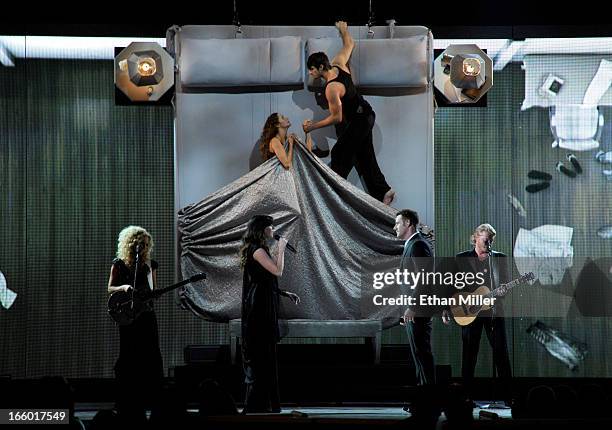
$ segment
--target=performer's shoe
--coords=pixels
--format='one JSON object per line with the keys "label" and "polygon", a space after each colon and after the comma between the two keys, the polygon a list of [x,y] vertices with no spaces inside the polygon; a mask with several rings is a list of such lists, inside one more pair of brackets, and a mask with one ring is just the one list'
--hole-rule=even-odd
{"label": "performer's shoe", "polygon": [[573,166],[573,167],[577,174],[582,174],[583,171],[581,166],[578,161],[576,156],[573,154],[567,154],[567,158],[569,162],[570,161]]}
{"label": "performer's shoe", "polygon": [[312,149],[312,153],[318,157],[320,158],[324,158],[328,156],[330,152],[329,149],[325,150],[320,149],[318,146],[314,146]]}
{"label": "performer's shoe", "polygon": [[533,179],[546,181],[550,181],[552,180],[552,176],[548,173],[536,170],[532,170],[528,172],[528,178]]}
{"label": "performer's shoe", "polygon": [[394,190],[391,187],[385,194],[383,198],[383,203],[387,205],[390,205],[395,199],[396,194]]}
{"label": "performer's shoe", "polygon": [[577,176],[576,172],[573,171],[566,168],[561,161],[559,161],[556,166],[556,170],[557,170],[562,173],[569,177],[574,178]]}
{"label": "performer's shoe", "polygon": [[530,193],[535,193],[541,191],[550,187],[550,183],[548,182],[539,182],[541,183],[530,184],[525,187],[526,191]]}

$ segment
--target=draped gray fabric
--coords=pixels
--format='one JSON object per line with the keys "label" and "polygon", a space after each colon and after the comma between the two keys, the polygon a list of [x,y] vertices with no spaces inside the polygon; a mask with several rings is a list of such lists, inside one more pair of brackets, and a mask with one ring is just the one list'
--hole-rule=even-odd
{"label": "draped gray fabric", "polygon": [[296,293],[303,299],[297,306],[287,300],[281,299],[280,317],[286,319],[300,318],[320,320],[349,319],[381,319],[385,327],[396,324],[404,310],[397,307],[372,306],[372,297],[376,292],[372,287],[371,272],[398,269],[404,242],[396,238],[393,229],[396,210],[381,203],[340,177],[318,158],[309,153],[302,144],[295,144],[293,168],[286,170],[275,157],[198,203],[187,206],[179,211],[179,237],[181,248],[181,268],[184,279],[202,270],[208,275],[205,285],[189,285],[179,295],[184,306],[203,319],[220,322],[240,317],[241,308],[242,280],[238,253],[248,220],[255,214],[269,214],[275,219],[275,230],[297,248],[297,255],[286,250],[284,274],[279,280],[279,287]]}

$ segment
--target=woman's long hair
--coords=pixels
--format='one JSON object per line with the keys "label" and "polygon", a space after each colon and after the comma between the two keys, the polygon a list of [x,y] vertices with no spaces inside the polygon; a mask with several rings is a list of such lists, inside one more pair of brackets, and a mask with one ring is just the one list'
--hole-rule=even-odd
{"label": "woman's long hair", "polygon": [[[143,246],[140,256],[142,258],[142,262],[150,260],[151,252],[153,248],[153,242],[152,237],[146,229],[138,226],[128,226],[121,231],[118,238],[117,252],[116,256],[125,262],[128,266],[132,266],[135,260],[136,254],[136,248],[139,244]],[[148,242],[144,240],[148,237]]]}
{"label": "woman's long hair", "polygon": [[247,259],[249,247],[253,246],[256,248],[263,248],[268,252],[267,239],[264,233],[266,227],[273,225],[273,218],[266,215],[254,215],[248,223],[246,231],[242,238],[242,245],[240,249],[240,261],[241,269],[244,269]]}
{"label": "woman's long hair", "polygon": [[265,123],[261,134],[259,147],[262,157],[263,161],[267,161],[268,159],[272,158],[273,154],[269,150],[269,144],[272,138],[276,136],[278,132],[278,128],[280,123],[278,113],[272,113],[267,119]]}

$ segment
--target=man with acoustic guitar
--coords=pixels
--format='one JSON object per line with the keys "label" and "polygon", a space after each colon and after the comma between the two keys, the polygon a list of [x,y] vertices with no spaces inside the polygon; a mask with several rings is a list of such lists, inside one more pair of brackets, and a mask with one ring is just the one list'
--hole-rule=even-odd
{"label": "man with acoustic guitar", "polygon": [[[493,351],[493,357],[501,385],[507,389],[512,375],[507,345],[504,316],[499,297],[490,309],[479,312],[470,324],[462,326],[462,377],[467,388],[471,391],[476,366],[482,331],[483,327]],[[491,247],[496,235],[495,229],[489,224],[481,224],[474,231],[470,239],[474,249],[457,254],[456,263],[458,271],[469,273],[483,273],[485,281],[492,291],[499,286],[508,282],[510,274],[506,255],[500,252],[492,251]]]}

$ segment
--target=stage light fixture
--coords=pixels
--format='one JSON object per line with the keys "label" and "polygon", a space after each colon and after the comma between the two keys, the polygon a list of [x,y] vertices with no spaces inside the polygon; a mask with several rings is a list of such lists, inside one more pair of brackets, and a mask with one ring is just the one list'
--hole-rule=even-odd
{"label": "stage light fixture", "polygon": [[154,59],[150,57],[146,58],[144,58],[139,61],[138,66],[138,73],[142,76],[144,77],[154,75],[156,71],[156,63]]}
{"label": "stage light fixture", "polygon": [[477,59],[471,58],[467,58],[463,60],[463,73],[469,76],[476,76],[480,75],[481,68],[480,63]]}
{"label": "stage light fixture", "polygon": [[451,82],[455,87],[465,89],[480,89],[484,84],[486,79],[485,72],[484,62],[478,55],[470,54],[461,54],[453,56],[450,66],[450,78]]}
{"label": "stage light fixture", "polygon": [[493,61],[476,45],[471,44],[467,45],[451,45],[435,60],[434,69],[434,84],[437,90],[442,93],[447,102],[453,104],[467,104],[476,102],[492,87]]}
{"label": "stage light fixture", "polygon": [[133,42],[119,53],[115,59],[115,84],[131,101],[142,102],[159,100],[174,84],[174,59],[158,44],[154,42]]}

